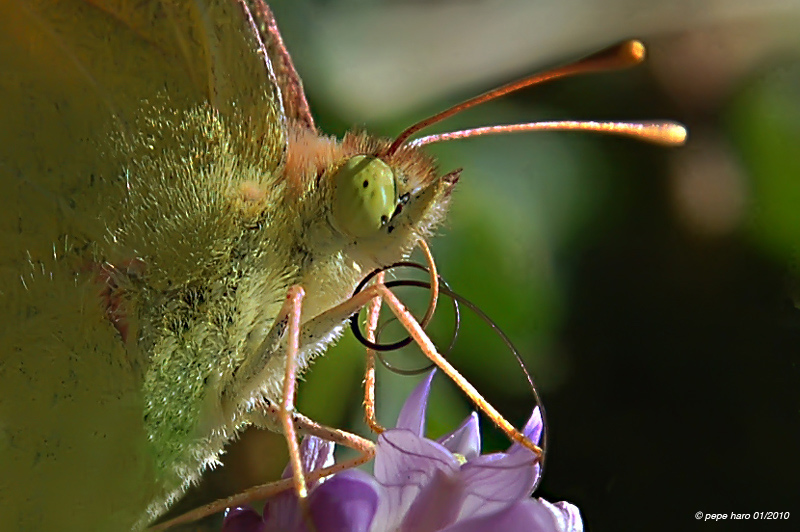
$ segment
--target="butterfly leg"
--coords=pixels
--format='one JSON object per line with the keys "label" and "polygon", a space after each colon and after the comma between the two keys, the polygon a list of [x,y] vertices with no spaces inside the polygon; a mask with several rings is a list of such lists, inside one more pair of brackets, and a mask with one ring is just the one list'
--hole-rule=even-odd
{"label": "butterfly leg", "polygon": [[391,291],[382,284],[375,287],[383,299],[426,356],[448,376],[456,385],[460,387],[475,405],[483,412],[513,441],[529,449],[541,459],[542,449],[536,445],[528,438],[512,425],[487,401],[480,394],[474,386],[457,371],[438,351],[417,320]]}
{"label": "butterfly leg", "polygon": [[302,301],[305,293],[301,286],[294,286],[289,289],[287,301],[290,305],[286,359],[282,398],[278,412],[278,417],[289,448],[289,457],[293,472],[293,482],[295,491],[302,504],[308,495],[307,487],[302,465],[298,441],[293,418],[296,387],[297,359],[299,349],[300,321],[301,317]]}
{"label": "butterfly leg", "polygon": [[[375,404],[375,362],[376,354],[374,350],[367,346],[365,361],[365,376],[364,380],[365,392],[364,406],[366,423],[375,434],[381,434],[385,429],[378,423],[377,418]],[[371,342],[376,342],[376,333],[382,300],[381,296],[376,296],[369,304],[366,327],[366,338]],[[384,280],[385,275],[382,271],[376,278],[376,283],[382,284]]]}
{"label": "butterfly leg", "polygon": [[251,398],[262,384],[270,379],[271,363],[278,355],[285,344],[285,359],[280,400],[275,401],[278,405],[278,416],[273,416],[267,428],[280,431],[285,435],[289,450],[289,456],[293,471],[293,482],[295,491],[302,502],[307,496],[308,492],[300,461],[299,443],[292,417],[294,410],[294,403],[300,344],[302,301],[305,294],[301,286],[291,286],[288,291],[286,299],[271,329],[256,351],[255,356],[249,357],[234,373],[228,384],[221,393],[223,410],[237,409],[244,398]]}
{"label": "butterfly leg", "polygon": [[[360,456],[332,466],[329,474],[357,466],[371,459],[374,455],[374,444],[353,434],[321,425],[295,411],[296,380],[299,369],[297,362],[300,346],[302,300],[305,294],[301,286],[294,286],[289,289],[287,300],[290,310],[288,317],[288,330],[285,371],[283,383],[283,393],[280,405],[276,409],[271,403],[261,412],[271,417],[277,417],[287,441],[292,469],[293,486],[307,519],[311,519],[307,506],[308,486],[302,462],[297,434],[298,430],[360,451]],[[309,522],[309,526],[313,529],[313,522]]]}
{"label": "butterfly leg", "polygon": [[[366,423],[374,433],[381,434],[385,429],[377,420],[375,404],[375,367],[376,351],[367,345],[365,361],[365,396],[364,403]],[[436,264],[431,251],[425,239],[420,239],[418,243],[419,248],[425,257],[431,281],[431,298],[426,312],[421,324],[423,328],[435,311],[439,293],[439,279]],[[366,338],[369,342],[376,343],[376,334],[382,300],[381,295],[377,295],[370,301],[365,328]],[[375,285],[383,285],[386,273],[382,271],[375,276]]]}

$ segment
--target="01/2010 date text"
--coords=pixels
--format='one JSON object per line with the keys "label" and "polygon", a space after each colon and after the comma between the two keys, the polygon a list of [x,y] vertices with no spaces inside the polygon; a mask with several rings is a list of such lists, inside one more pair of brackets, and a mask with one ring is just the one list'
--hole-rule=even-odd
{"label": "01/2010 date text", "polygon": [[769,511],[765,512],[754,512],[752,515],[752,519],[757,520],[770,520],[789,519],[790,515],[790,512],[778,512]]}

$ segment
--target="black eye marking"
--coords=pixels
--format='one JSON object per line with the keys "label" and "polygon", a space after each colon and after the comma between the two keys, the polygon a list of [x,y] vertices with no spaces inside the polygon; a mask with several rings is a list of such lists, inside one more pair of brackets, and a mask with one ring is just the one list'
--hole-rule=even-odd
{"label": "black eye marking", "polygon": [[410,198],[410,194],[409,193],[405,193],[399,197],[398,200],[400,205],[404,205],[408,202]]}
{"label": "black eye marking", "polygon": [[368,180],[364,180],[362,185],[364,189],[365,188],[368,188],[369,184],[369,182]]}
{"label": "black eye marking", "polygon": [[387,233],[392,233],[395,228],[394,226],[389,226],[387,230]]}

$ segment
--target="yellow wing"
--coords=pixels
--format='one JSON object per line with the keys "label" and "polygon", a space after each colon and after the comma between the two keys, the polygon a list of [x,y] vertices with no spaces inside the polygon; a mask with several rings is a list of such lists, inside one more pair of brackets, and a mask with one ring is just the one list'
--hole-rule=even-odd
{"label": "yellow wing", "polygon": [[0,5],[0,329],[0,509],[0,521],[10,530],[75,530],[120,531],[144,524],[169,501],[155,474],[143,425],[142,360],[132,355],[108,317],[116,302],[102,300],[103,263],[114,250],[114,231],[121,222],[120,208],[131,186],[147,189],[146,176],[127,174],[127,162],[148,156],[150,135],[163,135],[151,144],[170,150],[170,125],[181,128],[181,117],[201,109],[253,129],[261,140],[257,156],[268,175],[280,166],[286,142],[282,105],[266,51],[247,9],[238,1],[130,1],[1,0]]}
{"label": "yellow wing", "polygon": [[[283,148],[282,112],[266,53],[243,8],[234,1],[205,2],[100,2],[5,0],[0,4],[0,86],[3,138],[0,144],[0,175],[5,207],[0,214],[2,263],[17,259],[18,249],[28,249],[35,260],[52,254],[52,244],[66,232],[82,231],[95,239],[105,234],[119,187],[126,149],[119,144],[131,141],[141,128],[140,115],[148,109],[159,108],[178,114],[206,101],[223,114],[244,116],[271,126],[264,136],[270,140],[267,149],[279,155]],[[101,221],[97,211],[104,209]]]}

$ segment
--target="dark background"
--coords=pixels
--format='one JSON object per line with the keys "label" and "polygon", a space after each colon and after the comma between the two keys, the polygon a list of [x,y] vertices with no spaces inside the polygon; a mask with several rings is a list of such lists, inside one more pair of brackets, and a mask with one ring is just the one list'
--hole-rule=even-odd
{"label": "dark background", "polygon": [[[691,138],[684,148],[655,147],[631,140],[573,133],[542,133],[468,140],[432,147],[444,170],[464,167],[450,219],[433,245],[439,268],[453,288],[476,303],[507,332],[529,365],[547,410],[549,438],[546,471],[536,495],[552,501],[567,500],[581,508],[587,530],[797,530],[800,487],[800,311],[797,307],[797,245],[800,235],[800,47],[795,36],[800,10],[796,2],[767,2],[752,12],[735,11],[747,3],[731,2],[729,11],[660,12],[657,3],[642,2],[629,27],[613,13],[625,12],[623,2],[608,2],[608,18],[587,19],[583,10],[597,10],[598,2],[565,2],[567,26],[529,35],[491,33],[482,11],[496,5],[497,24],[517,22],[537,12],[523,2],[302,2],[273,2],[287,45],[293,54],[321,129],[337,135],[354,126],[390,136],[425,116],[540,67],[568,60],[624,37],[641,36],[650,44],[651,61],[633,70],[565,80],[529,90],[470,111],[434,128],[440,132],[471,126],[549,119],[675,119],[687,125]],[[467,316],[452,362],[514,423],[523,424],[534,404],[518,366],[486,326]],[[363,351],[348,337],[313,368],[300,390],[300,410],[326,423],[366,434],[361,418]],[[252,432],[231,449],[227,466],[210,477],[204,497],[220,496],[278,474],[287,460],[280,436]],[[453,429],[472,408],[440,375],[428,414],[431,437]],[[425,24],[405,24],[395,33],[368,25],[359,16],[390,24],[398,10],[423,20],[469,4],[476,8],[474,20],[458,9],[439,35],[413,34]],[[415,379],[383,373],[379,376],[379,417],[389,427]],[[747,513],[768,511],[794,512],[788,522],[697,522],[694,513]],[[410,94],[359,114],[357,104],[383,89],[358,84],[374,71],[389,92]],[[388,37],[363,43],[373,62],[346,63],[355,34],[368,28]],[[441,75],[429,75],[434,88],[405,86],[421,63]],[[486,450],[501,450],[509,444],[483,419]],[[429,40],[439,43],[410,61],[393,52]],[[465,34],[489,53],[486,59],[457,47]],[[538,12],[552,14],[556,4],[539,1]],[[495,65],[497,52],[517,67]],[[464,77],[450,63],[465,62]],[[336,72],[331,56],[347,65]],[[541,27],[544,21],[532,16],[530,26]],[[388,64],[397,75],[381,74]]]}

